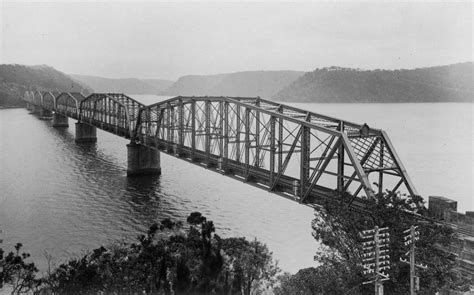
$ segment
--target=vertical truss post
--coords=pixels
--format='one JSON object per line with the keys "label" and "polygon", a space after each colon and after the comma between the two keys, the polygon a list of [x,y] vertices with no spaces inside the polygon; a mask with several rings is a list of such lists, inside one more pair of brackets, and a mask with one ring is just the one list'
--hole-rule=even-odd
{"label": "vertical truss post", "polygon": [[109,109],[108,107],[109,103],[105,103],[104,106],[104,112],[106,115],[104,119],[103,118],[103,123],[104,121],[106,125],[108,124],[108,120],[107,120],[111,114],[109,114]]}
{"label": "vertical truss post", "polygon": [[166,121],[167,110],[164,108],[163,107],[160,111],[161,115],[160,122],[161,123],[159,127],[160,127],[161,131],[161,138],[164,142],[166,140],[165,135],[165,129]]}
{"label": "vertical truss post", "polygon": [[171,131],[171,120],[172,116],[171,107],[168,103],[167,105],[166,121],[167,137],[167,142],[166,147],[168,152],[169,150],[170,152],[172,144],[171,142],[172,138]]}
{"label": "vertical truss post", "polygon": [[[278,168],[276,169],[280,170],[282,169],[283,161],[283,146],[284,148],[283,141],[284,141],[283,134],[283,122],[284,124],[283,118],[280,117],[278,123],[279,127],[278,140],[278,152],[279,150],[278,157]],[[282,113],[282,107],[280,106],[278,110],[278,112]]]}
{"label": "vertical truss post", "polygon": [[191,160],[194,160],[195,156],[196,144],[196,101],[193,99],[191,103],[191,148]]}
{"label": "vertical truss post", "polygon": [[166,120],[167,137],[166,139],[168,143],[168,146],[171,140],[170,128],[171,124],[171,108],[169,104],[167,105]]}
{"label": "vertical truss post", "polygon": [[224,120],[225,122],[224,113],[224,103],[221,99],[221,101],[219,101],[219,156],[221,160],[222,161],[224,145]]}
{"label": "vertical truss post", "polygon": [[[338,138],[336,142],[332,148],[331,146],[332,142],[334,138],[335,137],[332,137],[330,142],[327,146],[322,156],[321,160],[317,165],[311,176],[311,183],[309,187],[303,195],[303,196],[300,200],[300,202],[304,202],[304,201],[309,195],[312,190],[317,183],[319,179],[322,175],[336,152],[341,144],[341,138]],[[321,162],[323,158],[324,158],[324,162]]]}
{"label": "vertical truss post", "polygon": [[236,104],[235,103],[236,111],[236,135],[235,139],[236,149],[236,160],[237,162],[241,162],[240,140],[240,135],[241,117],[240,106]]}
{"label": "vertical truss post", "polygon": [[229,139],[229,102],[225,100],[224,107],[224,133],[224,137],[223,156],[223,170],[225,171],[226,169],[228,157]]}
{"label": "vertical truss post", "polygon": [[276,140],[275,135],[275,131],[276,119],[273,115],[270,118],[270,165],[269,170],[270,168],[269,185],[270,185],[274,182],[275,172],[275,152],[276,148],[275,143]]}
{"label": "vertical truss post", "polygon": [[179,117],[178,137],[179,135],[179,148],[180,152],[184,145],[184,107],[183,102],[180,98],[178,106]]}
{"label": "vertical truss post", "polygon": [[249,108],[245,108],[245,171],[244,176],[245,174],[245,179],[248,180],[249,175],[250,155],[250,115],[251,111]]}
{"label": "vertical truss post", "polygon": [[384,173],[382,169],[384,164],[383,165],[384,153],[384,143],[382,140],[380,143],[380,159],[379,163],[381,171],[380,169],[379,174],[379,188],[378,193],[380,198],[383,192],[383,173]]}
{"label": "vertical truss post", "polygon": [[206,161],[209,166],[210,162],[210,154],[211,136],[210,131],[211,125],[210,127],[211,121],[211,101],[206,99],[205,104],[205,149]]}
{"label": "vertical truss post", "polygon": [[[338,153],[338,160],[337,181],[337,189],[340,194],[344,191],[344,147],[342,144],[339,146]],[[345,122],[341,121],[339,123],[338,130],[342,132],[344,131],[344,123]]]}
{"label": "vertical truss post", "polygon": [[303,125],[302,128],[301,142],[301,146],[300,175],[300,190],[299,194],[301,199],[302,199],[306,188],[309,177],[310,159],[310,131],[309,127]]}
{"label": "vertical truss post", "polygon": [[[257,167],[261,166],[260,165],[260,124],[260,113],[257,109],[255,112],[255,154],[254,165]],[[260,102],[258,98],[257,97],[256,106],[260,107]]]}
{"label": "vertical truss post", "polygon": [[297,145],[297,143],[301,141],[300,139],[302,132],[302,128],[299,128],[299,130],[295,137],[291,147],[290,148],[281,167],[279,167],[278,172],[273,183],[270,185],[269,189],[270,191],[274,191],[281,176],[285,171],[292,155]]}
{"label": "vertical truss post", "polygon": [[174,143],[175,139],[174,138],[174,130],[176,129],[175,122],[175,107],[170,105],[170,115],[171,121],[170,119],[171,124],[169,129],[170,131],[170,142],[173,143]]}

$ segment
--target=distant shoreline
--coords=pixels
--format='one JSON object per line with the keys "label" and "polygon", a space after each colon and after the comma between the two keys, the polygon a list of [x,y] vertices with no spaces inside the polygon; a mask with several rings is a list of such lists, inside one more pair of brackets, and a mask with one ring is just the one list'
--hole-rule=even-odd
{"label": "distant shoreline", "polygon": [[1,106],[0,104],[0,109],[10,109],[21,108],[25,108],[22,106]]}

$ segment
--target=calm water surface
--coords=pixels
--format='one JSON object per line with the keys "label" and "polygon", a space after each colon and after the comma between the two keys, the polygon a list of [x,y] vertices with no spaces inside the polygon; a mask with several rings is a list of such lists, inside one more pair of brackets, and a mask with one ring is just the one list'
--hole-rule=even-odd
{"label": "calm water surface", "polygon": [[[0,110],[0,227],[3,231],[4,248],[21,241],[43,270],[46,265],[44,250],[54,255],[56,264],[73,255],[79,255],[98,246],[121,240],[132,240],[154,222],[166,217],[182,220],[191,212],[200,211],[215,223],[218,233],[222,236],[237,236],[256,237],[267,244],[284,270],[294,272],[301,268],[314,265],[313,256],[318,246],[311,236],[312,209],[169,156],[161,154],[162,175],[158,177],[126,178],[126,140],[99,130],[97,144],[76,145],[74,141],[74,121],[70,119],[70,128],[53,129],[50,122],[39,120],[24,109]],[[443,195],[456,199],[460,210],[473,210],[473,124],[474,104],[293,104],[302,108],[358,122],[367,122],[370,126],[386,129],[417,189],[423,196]],[[155,96],[132,96],[147,104],[163,99]]]}

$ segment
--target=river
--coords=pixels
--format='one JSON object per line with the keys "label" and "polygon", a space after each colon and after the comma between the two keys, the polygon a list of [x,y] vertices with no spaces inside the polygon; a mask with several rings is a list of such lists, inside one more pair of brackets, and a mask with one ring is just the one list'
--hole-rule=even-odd
{"label": "river", "polygon": [[[184,221],[189,212],[198,211],[215,222],[218,234],[225,237],[234,236],[256,237],[267,244],[283,270],[293,272],[301,268],[315,265],[313,256],[318,246],[311,235],[312,210],[289,200],[212,172],[165,154],[161,156],[162,175],[158,177],[126,178],[126,140],[99,130],[97,144],[77,145],[74,141],[74,120],[69,120],[70,128],[51,128],[51,122],[41,121],[24,109],[0,109],[0,228],[3,232],[0,237],[4,239],[3,248],[10,249],[15,242],[21,242],[43,271],[46,266],[45,252],[55,256],[53,263],[57,264],[69,257],[83,254],[96,247],[118,241],[130,241],[154,222],[166,217]],[[442,195],[458,201],[458,211],[473,211],[473,174],[474,104],[303,104],[293,103],[297,107],[361,123],[386,130],[419,193],[426,198],[430,195]],[[156,102],[162,97],[132,95],[144,103]]]}

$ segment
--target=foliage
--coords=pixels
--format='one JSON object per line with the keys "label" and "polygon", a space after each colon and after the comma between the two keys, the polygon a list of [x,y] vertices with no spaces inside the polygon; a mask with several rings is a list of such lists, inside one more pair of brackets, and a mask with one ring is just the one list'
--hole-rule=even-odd
{"label": "foliage", "polygon": [[317,69],[302,76],[273,96],[273,100],[284,101],[341,103],[392,102],[474,102],[472,78],[474,63],[468,62],[443,66],[408,70],[364,70],[336,67]]}
{"label": "foliage", "polygon": [[29,253],[21,252],[22,244],[18,242],[14,247],[16,251],[11,251],[5,257],[3,249],[0,248],[0,288],[2,288],[4,284],[11,285],[12,294],[20,294],[29,292],[33,290],[41,284],[41,281],[35,277],[38,270],[33,262],[27,263],[26,260],[30,257]]}
{"label": "foliage", "polygon": [[77,259],[73,259],[61,265],[45,278],[43,289],[62,294],[76,294],[101,292],[110,293],[122,293],[143,292],[147,294],[251,294],[266,284],[271,285],[278,270],[267,247],[256,240],[250,242],[244,238],[221,239],[215,232],[214,223],[195,211],[187,218],[188,228],[184,231],[182,224],[166,219],[159,224],[152,225],[146,235],[138,236],[138,242],[127,245],[116,245],[108,248],[100,247],[89,254]]}
{"label": "foliage", "polygon": [[[427,270],[417,269],[421,279],[421,291],[417,294],[433,294],[443,288],[447,288],[463,290],[467,282],[453,269],[456,265],[455,256],[444,250],[449,247],[454,238],[454,233],[452,229],[446,226],[416,218],[410,212],[414,211],[422,215],[426,213],[421,197],[409,197],[387,192],[373,200],[366,200],[368,206],[365,214],[330,203],[326,204],[324,212],[316,212],[316,217],[313,221],[313,235],[322,245],[320,251],[316,254],[315,259],[321,265],[314,269],[308,269],[295,275],[280,278],[280,286],[277,294],[292,294],[294,289],[303,294],[314,294],[314,290],[327,294],[367,294],[373,291],[373,284],[363,285],[362,283],[371,279],[362,275],[362,239],[359,234],[363,230],[371,229],[375,226],[384,227],[389,227],[390,237],[390,262],[391,268],[389,272],[390,280],[384,282],[384,294],[409,294],[409,265],[400,262],[400,258],[408,259],[405,255],[409,248],[404,245],[404,231],[412,225],[417,225],[420,233],[420,238],[416,243],[416,256],[417,262],[428,266]],[[311,279],[306,279],[308,271],[312,273]],[[285,290],[293,290],[289,293]]]}
{"label": "foliage", "polygon": [[[227,262],[226,277],[231,276],[233,283],[230,284],[230,290],[240,291],[242,295],[250,295],[253,290],[266,289],[274,284],[276,274],[280,271],[277,265],[272,262],[272,253],[268,250],[267,246],[261,243],[255,239],[249,242],[244,238],[229,238],[222,241],[222,245],[225,255],[225,259]],[[268,284],[265,287],[264,283]]]}
{"label": "foliage", "polygon": [[73,80],[68,76],[51,67],[43,65],[41,66],[32,66],[14,65],[2,64],[0,67],[0,106],[23,106],[24,104],[20,99],[26,90],[55,91],[67,91],[88,93],[92,90]]}

